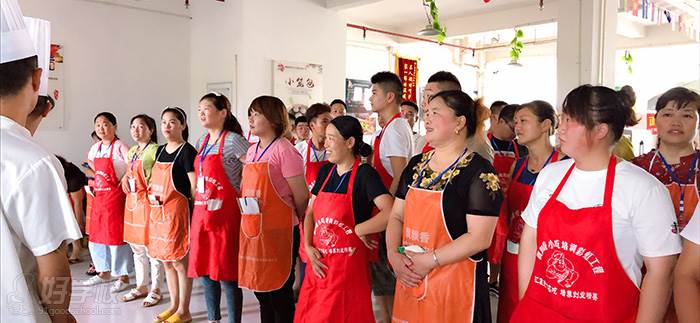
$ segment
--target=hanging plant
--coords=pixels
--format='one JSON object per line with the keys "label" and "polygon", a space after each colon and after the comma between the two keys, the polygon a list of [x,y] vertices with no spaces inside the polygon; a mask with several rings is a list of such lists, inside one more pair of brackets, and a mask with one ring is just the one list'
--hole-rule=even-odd
{"label": "hanging plant", "polygon": [[625,63],[626,64],[628,73],[631,74],[633,73],[632,62],[633,64],[633,58],[629,50],[625,50],[624,55],[623,53],[622,59]]}
{"label": "hanging plant", "polygon": [[521,39],[523,38],[524,34],[522,30],[518,28],[515,32],[515,35],[511,42],[510,41],[511,46],[510,55],[512,64],[517,64],[522,51],[524,45]]}
{"label": "hanging plant", "polygon": [[436,36],[436,40],[441,43],[443,42],[446,36],[446,28],[440,24],[439,19],[439,12],[435,0],[424,0],[424,4],[429,7],[430,14],[432,22],[432,27],[440,33]]}

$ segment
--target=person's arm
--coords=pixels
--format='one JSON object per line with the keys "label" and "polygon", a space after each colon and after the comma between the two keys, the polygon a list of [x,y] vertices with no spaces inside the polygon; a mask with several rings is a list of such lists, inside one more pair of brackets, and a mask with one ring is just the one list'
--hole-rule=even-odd
{"label": "person's arm", "polygon": [[[325,278],[326,274],[327,266],[320,261],[323,256],[318,249],[316,249],[313,243],[313,239],[314,231],[315,224],[313,218],[313,212],[311,207],[308,211],[304,219],[304,237],[301,237],[304,239],[307,257],[314,273],[320,278]],[[313,201],[315,200],[315,196],[312,196],[311,200],[310,205],[313,205]]]}
{"label": "person's arm", "polygon": [[674,277],[674,288],[673,293],[675,309],[680,323],[700,322],[700,283],[700,244],[696,244],[689,240],[683,239],[683,250],[677,262]]}
{"label": "person's arm", "polygon": [[72,292],[72,282],[70,269],[67,258],[67,252],[65,243],[62,243],[57,249],[44,255],[36,257],[37,267],[37,281],[41,303],[54,323],[61,322],[77,322],[68,310]]}
{"label": "person's arm", "polygon": [[84,192],[82,189],[75,192],[70,193],[73,205],[74,212],[76,220],[82,232],[85,230],[85,224],[83,220],[83,215],[84,211],[82,202],[85,196]]}
{"label": "person's arm", "polygon": [[409,267],[413,264],[410,258],[405,255],[398,252],[398,247],[402,245],[403,223],[403,219],[405,200],[396,197],[390,213],[386,231],[387,256],[392,268],[396,274],[397,280],[403,285],[409,287],[416,287],[420,282],[422,277],[413,272]]}
{"label": "person's arm", "polygon": [[375,206],[379,209],[379,213],[367,220],[355,226],[355,234],[361,237],[371,234],[385,231],[386,230],[390,212],[391,212],[394,199],[390,194],[383,194],[375,198],[374,201]]}
{"label": "person's arm", "polygon": [[653,257],[644,257],[644,264],[646,268],[646,273],[642,281],[636,322],[640,323],[645,322],[662,322],[671,298],[673,271],[676,261],[676,255]]}
{"label": "person's arm", "polygon": [[393,174],[392,175],[393,179],[389,188],[388,187],[389,191],[392,195],[396,193],[401,174],[407,163],[407,159],[405,157],[391,156],[390,155],[389,159],[392,169]]}
{"label": "person's arm", "polygon": [[307,184],[303,175],[293,176],[294,177],[285,178],[292,192],[293,197],[297,216],[301,219],[303,214],[305,214],[309,199],[309,193]]}
{"label": "person's arm", "polygon": [[518,266],[518,281],[519,299],[522,299],[528,286],[534,268],[537,245],[537,230],[526,224],[524,226],[519,245]]}

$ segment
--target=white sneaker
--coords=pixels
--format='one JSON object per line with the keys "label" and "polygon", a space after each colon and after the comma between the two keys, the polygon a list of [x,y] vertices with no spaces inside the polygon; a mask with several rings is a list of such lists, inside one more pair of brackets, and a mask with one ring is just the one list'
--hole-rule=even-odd
{"label": "white sneaker", "polygon": [[82,284],[84,286],[92,286],[100,284],[107,283],[113,280],[113,279],[110,275],[110,278],[104,279],[102,278],[98,275],[92,277],[87,280],[83,281]]}
{"label": "white sneaker", "polygon": [[126,283],[121,280],[116,280],[110,289],[110,292],[113,293],[118,293],[124,291],[128,289],[130,285],[129,283]]}

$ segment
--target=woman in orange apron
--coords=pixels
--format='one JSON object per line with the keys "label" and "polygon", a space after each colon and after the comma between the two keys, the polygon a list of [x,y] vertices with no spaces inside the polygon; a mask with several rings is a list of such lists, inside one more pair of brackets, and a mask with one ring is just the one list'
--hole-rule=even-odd
{"label": "woman in orange apron", "polygon": [[[310,261],[300,294],[294,321],[298,323],[305,322],[375,322],[372,310],[369,264],[370,249],[376,248],[376,242],[366,236],[385,230],[393,200],[374,169],[368,164],[359,165],[360,157],[371,155],[371,147],[362,141],[362,128],[358,120],[349,116],[341,116],[332,120],[326,131],[326,145],[331,165],[324,166],[320,171],[317,182],[312,191],[312,210],[305,218],[306,246]],[[381,211],[375,216],[371,215],[375,205]]]}
{"label": "woman in orange apron", "polygon": [[[317,103],[311,105],[307,110],[305,115],[311,130],[311,139],[298,143],[295,147],[304,158],[305,179],[310,191],[313,188],[320,169],[324,165],[328,164],[327,152],[324,146],[326,129],[331,119],[330,106],[322,103]],[[299,273],[300,278],[298,283],[299,285],[303,282],[307,260],[304,243],[303,222],[303,218],[300,227],[300,241],[299,256],[300,260]],[[299,287],[294,287],[297,292]]]}
{"label": "woman in orange apron", "polygon": [[[698,180],[700,176],[698,169],[700,150],[695,149],[693,142],[697,135],[700,106],[700,95],[690,90],[681,87],[671,89],[657,99],[655,121],[658,132],[658,149],[636,158],[632,161],[653,175],[667,187],[674,204],[678,226],[678,232],[682,231],[690,220],[698,203]],[[677,322],[672,305],[667,314],[666,322]]]}
{"label": "woman in orange apron", "polygon": [[539,171],[549,164],[558,161],[562,155],[550,144],[550,137],[553,133],[556,125],[556,118],[554,108],[544,101],[534,101],[521,106],[516,111],[514,119],[515,123],[515,132],[519,142],[527,147],[529,154],[525,157],[518,159],[511,169],[510,185],[502,206],[501,215],[506,214],[508,231],[505,251],[503,256],[499,281],[498,314],[497,323],[508,323],[518,301],[518,279],[517,262],[520,237],[524,223],[520,215],[525,208],[528,202]]}
{"label": "woman in orange apron", "polygon": [[249,148],[242,176],[240,205],[241,213],[241,226],[239,243],[238,286],[254,291],[260,304],[261,322],[292,322],[294,314],[293,285],[295,276],[293,270],[298,247],[299,235],[297,226],[300,216],[305,212],[309,196],[303,173],[303,161],[300,154],[288,140],[282,136],[287,128],[286,108],[279,98],[268,96],[262,96],[254,99],[248,110],[250,128],[252,133],[260,138],[259,142]]}
{"label": "woman in orange apron", "polygon": [[[146,247],[148,243],[148,229],[150,209],[147,193],[147,189],[150,179],[152,168],[155,162],[157,147],[157,132],[155,120],[149,116],[143,114],[132,117],[130,132],[132,139],[138,144],[130,148],[128,155],[129,165],[126,176],[122,179],[122,188],[126,195],[126,200],[124,218],[124,241],[129,243],[134,254],[134,258],[136,282],[136,286],[120,298],[125,302],[144,297],[143,306],[148,307],[156,305],[162,297],[160,289],[164,279],[164,273],[163,264],[159,261],[148,257]],[[151,279],[151,287],[149,292],[147,277]]]}
{"label": "woman in orange apron", "polygon": [[434,95],[429,103],[426,118],[426,139],[435,149],[431,152],[413,157],[402,175],[387,229],[387,243],[390,263],[396,272],[398,280],[392,317],[392,322],[491,322],[487,274],[486,249],[490,243],[497,219],[502,199],[496,172],[489,162],[478,154],[467,150],[467,139],[476,133],[476,122],[475,103],[468,95],[460,91],[445,91]]}
{"label": "woman in orange apron", "polygon": [[90,222],[89,248],[96,270],[99,274],[84,282],[83,285],[88,286],[104,283],[111,281],[113,276],[119,276],[109,291],[115,293],[125,290],[129,284],[128,274],[131,267],[132,253],[128,245],[124,243],[123,228],[125,195],[121,188],[120,183],[126,171],[127,165],[126,159],[127,151],[126,145],[116,137],[116,117],[108,112],[102,112],[95,117],[95,131],[102,140],[94,145],[88,154],[88,159],[93,163],[95,172],[93,205],[91,209]]}
{"label": "woman in orange apron", "polygon": [[190,322],[192,319],[189,308],[192,285],[192,279],[187,276],[187,257],[190,247],[190,200],[195,190],[194,160],[197,153],[196,149],[186,141],[189,136],[185,111],[177,107],[167,107],[161,114],[161,130],[167,143],[158,147],[155,164],[152,169],[148,195],[150,210],[148,233],[148,256],[163,262],[170,296],[170,307],[154,318],[154,322]]}
{"label": "woman in orange apron", "polygon": [[198,112],[201,123],[208,132],[197,144],[199,152],[195,160],[196,188],[190,241],[191,245],[188,270],[188,275],[193,278],[201,277],[207,309],[209,322],[216,322],[221,320],[220,306],[222,286],[227,299],[229,323],[239,323],[241,319],[243,295],[237,283],[238,269],[238,248],[240,224],[240,212],[237,199],[239,195],[242,166],[241,157],[246,155],[249,143],[243,136],[241,126],[231,112],[231,105],[227,97],[218,93],[208,93],[200,99]]}
{"label": "woman in orange apron", "polygon": [[[527,207],[521,215],[525,223],[519,247],[519,293],[521,297],[510,322],[660,322],[665,314],[670,298],[671,285],[670,276],[681,244],[678,235],[672,232],[675,218],[671,201],[665,188],[655,178],[629,162],[618,160],[612,153],[613,147],[622,134],[624,128],[637,122],[626,94],[601,86],[583,85],[571,91],[564,100],[562,122],[558,130],[561,151],[573,159],[551,164],[540,172]],[[646,266],[646,274],[642,279],[641,266]]]}

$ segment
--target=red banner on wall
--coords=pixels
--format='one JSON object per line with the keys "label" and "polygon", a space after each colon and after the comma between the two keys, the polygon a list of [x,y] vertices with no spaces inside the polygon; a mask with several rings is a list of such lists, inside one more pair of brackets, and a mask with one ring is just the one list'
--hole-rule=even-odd
{"label": "red banner on wall", "polygon": [[417,87],[418,65],[418,61],[414,59],[403,58],[401,57],[397,57],[396,62],[396,73],[402,81],[403,85],[403,92],[402,99],[417,102]]}

